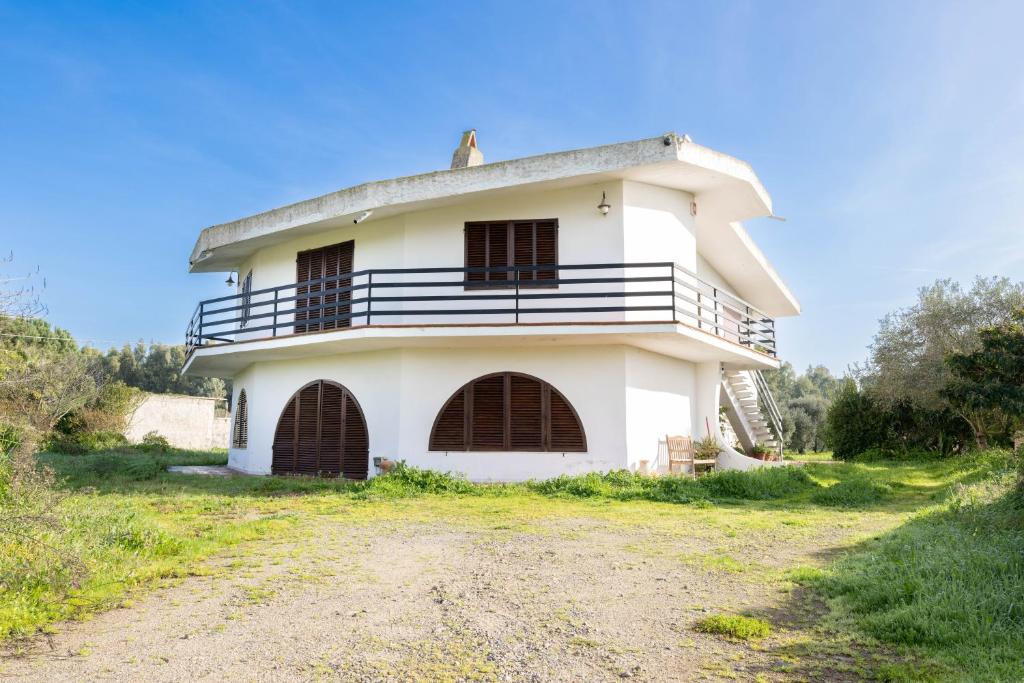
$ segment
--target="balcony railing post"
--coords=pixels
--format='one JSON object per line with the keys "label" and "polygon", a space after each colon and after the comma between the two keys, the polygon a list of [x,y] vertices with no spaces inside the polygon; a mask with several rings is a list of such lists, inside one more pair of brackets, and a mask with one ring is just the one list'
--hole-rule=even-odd
{"label": "balcony railing post", "polygon": [[677,323],[678,317],[676,307],[676,284],[675,271],[676,267],[674,263],[669,267],[670,271],[671,293],[671,307],[672,321]]}
{"label": "balcony railing post", "polygon": [[[513,266],[513,275],[515,279],[515,323],[518,324],[519,322],[520,294],[520,276],[521,274],[518,266]],[[557,277],[557,271],[556,273],[556,279]]]}
{"label": "balcony railing post", "polygon": [[203,346],[203,326],[204,304],[202,301],[199,305],[198,318],[198,330],[197,341],[196,346]]}
{"label": "balcony railing post", "polygon": [[277,336],[278,321],[278,306],[279,290],[275,288],[274,292],[273,315],[272,332],[272,336],[275,337]]}
{"label": "balcony railing post", "polygon": [[722,336],[719,328],[719,320],[718,307],[719,307],[717,287],[713,287],[713,302],[714,318],[715,334],[718,336]]}
{"label": "balcony railing post", "polygon": [[373,271],[369,271],[368,276],[367,292],[366,296],[367,300],[366,307],[366,324],[368,327],[371,323],[372,305],[372,295]]}

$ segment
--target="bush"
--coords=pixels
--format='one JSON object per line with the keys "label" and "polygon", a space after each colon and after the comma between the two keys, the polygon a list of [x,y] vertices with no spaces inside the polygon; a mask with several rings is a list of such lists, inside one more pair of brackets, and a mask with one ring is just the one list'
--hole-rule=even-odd
{"label": "bush", "polygon": [[127,438],[119,432],[113,431],[100,431],[83,433],[67,434],[60,432],[54,432],[45,444],[45,448],[50,451],[72,455],[80,455],[122,448],[129,446]]}
{"label": "bush", "polygon": [[141,444],[138,445],[138,449],[144,452],[153,453],[167,453],[171,451],[172,447],[166,438],[155,431],[150,431],[144,435]]}
{"label": "bush", "polygon": [[830,445],[833,451],[833,457],[840,460],[848,460],[867,450],[880,447],[887,443],[887,431],[889,422],[886,413],[864,392],[860,391],[852,380],[846,380],[827,411],[826,427]]}
{"label": "bush", "polygon": [[442,473],[431,470],[411,467],[401,461],[387,474],[376,477],[358,485],[358,494],[363,495],[380,495],[386,497],[399,497],[424,493],[443,494],[466,494],[476,492],[474,486],[465,478],[446,473]]}
{"label": "bush", "polygon": [[740,640],[758,640],[768,637],[771,633],[771,625],[764,620],[741,616],[713,615],[700,620],[694,627],[697,631],[710,634],[721,635],[731,639]]}

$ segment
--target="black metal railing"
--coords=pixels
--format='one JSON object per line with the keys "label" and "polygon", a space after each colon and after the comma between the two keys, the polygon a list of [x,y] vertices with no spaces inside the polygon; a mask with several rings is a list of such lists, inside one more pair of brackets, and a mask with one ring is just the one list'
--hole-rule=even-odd
{"label": "black metal railing", "polygon": [[694,273],[671,262],[640,263],[545,265],[490,268],[400,268],[364,270],[204,300],[199,303],[186,329],[188,351],[205,345],[374,325],[409,325],[448,324],[471,325],[545,323],[669,321],[683,323],[772,356],[776,356],[774,320],[743,300],[697,277]]}

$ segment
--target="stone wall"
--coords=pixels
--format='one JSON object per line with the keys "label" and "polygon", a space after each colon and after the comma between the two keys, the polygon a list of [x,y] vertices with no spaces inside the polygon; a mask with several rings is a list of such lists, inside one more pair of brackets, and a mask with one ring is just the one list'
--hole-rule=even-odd
{"label": "stone wall", "polygon": [[125,435],[133,443],[140,442],[147,432],[156,432],[167,439],[174,447],[200,450],[214,448],[228,448],[230,429],[229,419],[223,411],[218,411],[218,402],[223,409],[223,401],[218,399],[168,394],[147,394],[130,419]]}

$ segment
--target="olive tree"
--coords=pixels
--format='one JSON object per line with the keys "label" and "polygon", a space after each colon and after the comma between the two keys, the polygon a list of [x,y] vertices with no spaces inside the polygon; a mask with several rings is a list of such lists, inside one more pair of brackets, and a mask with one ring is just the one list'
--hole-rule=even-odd
{"label": "olive tree", "polygon": [[969,425],[978,447],[987,447],[989,434],[995,427],[991,411],[963,402],[952,403],[943,391],[951,378],[951,370],[945,359],[951,354],[971,353],[980,347],[979,329],[1006,323],[1014,310],[1024,305],[1024,285],[1001,277],[978,278],[968,290],[947,278],[919,290],[917,303],[884,316],[871,346],[867,364],[857,369],[859,380],[874,399],[887,406],[908,405],[920,410],[934,413],[950,410]]}

